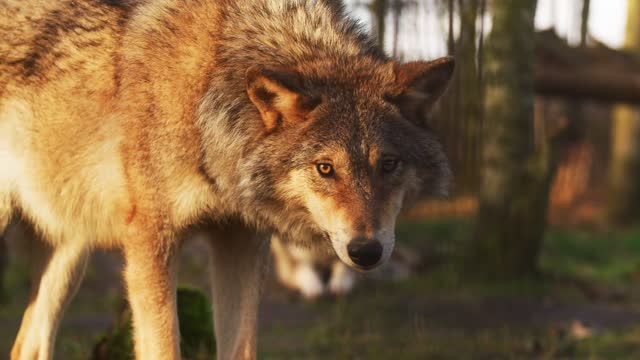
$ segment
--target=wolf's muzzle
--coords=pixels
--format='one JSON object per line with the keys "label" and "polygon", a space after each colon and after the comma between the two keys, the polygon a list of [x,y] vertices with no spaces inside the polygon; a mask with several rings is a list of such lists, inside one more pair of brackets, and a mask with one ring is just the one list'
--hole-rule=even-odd
{"label": "wolf's muzzle", "polygon": [[368,240],[361,238],[356,238],[350,242],[347,246],[348,255],[352,261],[363,269],[366,270],[370,269],[377,265],[381,258],[383,253],[383,248],[380,242],[376,240]]}

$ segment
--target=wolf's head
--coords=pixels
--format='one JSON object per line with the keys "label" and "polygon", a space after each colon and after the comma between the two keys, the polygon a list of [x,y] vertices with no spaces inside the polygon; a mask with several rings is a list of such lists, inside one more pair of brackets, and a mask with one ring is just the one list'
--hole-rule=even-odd
{"label": "wolf's head", "polygon": [[246,73],[247,93],[263,121],[264,133],[260,141],[260,166],[273,180],[273,197],[282,203],[289,216],[304,218],[314,231],[329,238],[340,259],[349,265],[362,270],[372,269],[388,259],[394,246],[396,218],[402,208],[423,194],[443,194],[447,192],[450,175],[447,160],[439,144],[423,122],[426,114],[444,91],[453,71],[454,63],[450,57],[432,61],[401,64],[391,61],[379,62],[360,59],[341,63],[319,61],[294,68],[268,68],[254,65]]}

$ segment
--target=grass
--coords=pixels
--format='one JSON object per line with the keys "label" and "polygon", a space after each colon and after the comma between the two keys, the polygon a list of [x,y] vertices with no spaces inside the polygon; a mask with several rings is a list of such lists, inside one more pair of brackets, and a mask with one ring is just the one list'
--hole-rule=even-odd
{"label": "grass", "polygon": [[541,262],[542,268],[554,273],[600,282],[625,284],[631,282],[640,275],[640,231],[636,229],[622,232],[592,232],[571,230],[557,230],[549,232]]}
{"label": "grass", "polygon": [[640,353],[640,326],[626,331],[607,332],[588,340],[579,343],[574,346],[576,358],[593,359],[617,359],[621,360],[626,359],[637,359],[637,354]]}
{"label": "grass", "polygon": [[452,219],[423,223],[406,223],[399,226],[398,233],[399,242],[420,250],[424,254],[428,254],[439,263],[444,258],[444,264],[440,264],[438,271],[432,272],[421,280],[430,279],[433,285],[443,285],[447,287],[462,287],[473,292],[491,292],[495,290],[500,292],[529,293],[549,290],[547,280],[559,278],[576,280],[597,286],[616,287],[632,287],[640,278],[640,228],[614,231],[608,230],[553,228],[547,231],[540,259],[540,267],[543,277],[536,281],[527,280],[508,283],[490,283],[480,284],[481,288],[474,288],[474,284],[463,278],[458,270],[464,248],[471,237],[474,225],[469,221]]}
{"label": "grass", "polygon": [[[471,222],[459,220],[445,220],[431,223],[406,223],[398,228],[398,243],[417,249],[426,258],[425,270],[397,283],[367,281],[350,296],[337,299],[324,299],[310,303],[267,296],[264,311],[270,311],[275,305],[285,310],[279,318],[269,318],[261,323],[259,346],[261,359],[602,359],[630,359],[640,352],[640,317],[640,292],[636,283],[640,275],[640,229],[616,231],[569,229],[551,229],[546,237],[540,261],[542,276],[538,279],[500,283],[471,283],[456,269],[461,253],[473,230]],[[59,359],[87,359],[100,332],[88,330],[78,318],[115,313],[119,299],[117,294],[96,295],[100,280],[99,273],[93,270],[74,302],[63,324],[57,346]],[[0,311],[0,340],[0,354],[7,354],[26,296],[25,267],[14,263],[7,276],[10,300]],[[591,334],[583,338],[574,333],[571,323],[576,321],[587,327]],[[189,269],[189,277],[199,273],[198,266]],[[188,277],[186,283],[199,282]]]}
{"label": "grass", "polygon": [[[547,234],[541,260],[542,277],[538,279],[503,283],[469,283],[456,269],[456,260],[472,231],[472,223],[456,220],[447,220],[434,223],[406,223],[397,230],[402,243],[418,248],[430,258],[439,259],[437,269],[414,276],[403,282],[392,284],[380,284],[359,290],[347,298],[313,304],[310,310],[317,314],[317,321],[300,328],[272,328],[262,333],[261,356],[267,359],[291,358],[444,359],[632,359],[640,350],[640,326],[603,328],[598,324],[589,324],[592,301],[594,314],[605,308],[612,312],[598,315],[604,317],[624,316],[624,310],[636,314],[636,296],[630,293],[623,302],[608,303],[609,299],[595,298],[582,288],[585,284],[604,293],[619,287],[634,288],[640,257],[640,231],[610,232],[590,232],[581,230],[553,229]],[[593,334],[583,339],[570,325],[577,320]],[[532,309],[548,320],[530,323],[537,315],[525,314]],[[295,346],[274,339],[288,337]]]}

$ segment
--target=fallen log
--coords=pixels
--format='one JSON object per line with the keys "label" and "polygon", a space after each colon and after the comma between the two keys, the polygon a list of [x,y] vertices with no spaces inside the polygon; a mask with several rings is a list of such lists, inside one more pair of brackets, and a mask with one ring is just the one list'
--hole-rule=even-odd
{"label": "fallen log", "polygon": [[627,73],[615,70],[590,69],[586,67],[574,69],[569,69],[552,66],[546,66],[542,68],[537,68],[534,72],[534,85],[537,95],[585,99],[607,102],[614,102],[636,104],[640,104],[640,73]]}
{"label": "fallen log", "polygon": [[545,96],[556,96],[566,98],[576,98],[593,100],[605,102],[616,102],[636,104],[640,104],[640,59],[637,55],[623,51],[611,49],[600,43],[596,42],[590,47],[572,47],[550,30],[536,33],[536,46],[534,72],[534,84],[537,94]]}

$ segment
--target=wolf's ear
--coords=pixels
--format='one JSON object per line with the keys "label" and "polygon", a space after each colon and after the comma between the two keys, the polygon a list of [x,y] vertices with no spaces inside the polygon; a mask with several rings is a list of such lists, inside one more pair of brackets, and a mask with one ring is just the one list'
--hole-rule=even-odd
{"label": "wolf's ear", "polygon": [[303,121],[306,117],[320,102],[319,98],[311,96],[305,92],[300,76],[297,72],[272,70],[261,66],[256,65],[249,68],[246,72],[246,83],[248,96],[259,111],[267,131],[271,131],[284,122],[291,123]]}
{"label": "wolf's ear", "polygon": [[454,71],[455,63],[453,57],[445,57],[431,61],[417,61],[404,64],[395,64],[394,71],[396,78],[396,90],[387,96],[388,100],[393,103],[398,107],[405,117],[414,122],[421,123],[425,117],[432,109],[435,103],[445,91]]}

